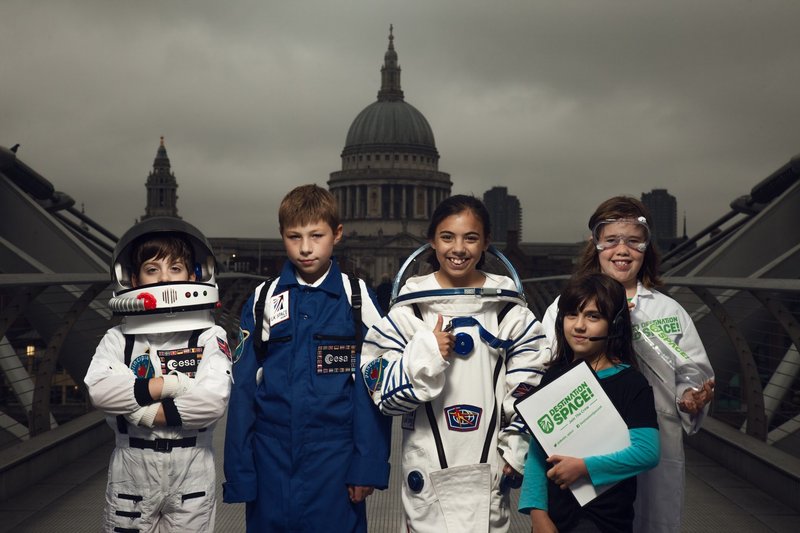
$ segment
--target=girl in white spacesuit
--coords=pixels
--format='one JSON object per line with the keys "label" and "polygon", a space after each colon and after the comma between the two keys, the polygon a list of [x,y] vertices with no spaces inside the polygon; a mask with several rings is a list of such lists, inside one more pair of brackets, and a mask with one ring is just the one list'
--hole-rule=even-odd
{"label": "girl in white spacesuit", "polygon": [[362,372],[376,404],[385,415],[402,416],[402,496],[405,520],[403,531],[426,532],[502,532],[508,529],[510,519],[508,489],[523,472],[528,443],[524,424],[513,409],[513,402],[537,384],[549,355],[541,325],[525,305],[520,284],[505,276],[481,271],[487,252],[502,257],[489,247],[490,225],[488,213],[481,201],[473,197],[460,195],[448,198],[436,207],[428,230],[433,273],[409,278],[398,292],[403,271],[417,254],[408,260],[396,279],[391,310],[366,336],[361,356]]}
{"label": "girl in white spacesuit", "polygon": [[[639,475],[635,505],[634,532],[680,532],[684,495],[684,456],[682,430],[691,435],[699,430],[713,395],[713,371],[700,338],[688,313],[674,300],[653,288],[661,284],[658,273],[659,261],[658,253],[650,239],[649,212],[638,199],[617,195],[600,204],[589,220],[591,235],[575,273],[601,272],[613,277],[625,287],[631,310],[634,346],[639,357],[640,369],[653,387],[658,418],[661,454],[659,464],[656,468]],[[558,303],[557,299],[546,311],[543,323],[549,339],[553,340]]]}

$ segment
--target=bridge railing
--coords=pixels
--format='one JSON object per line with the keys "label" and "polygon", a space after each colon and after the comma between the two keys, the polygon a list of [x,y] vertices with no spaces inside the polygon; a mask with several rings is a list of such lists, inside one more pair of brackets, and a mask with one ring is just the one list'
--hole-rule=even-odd
{"label": "bridge railing", "polygon": [[[692,316],[715,371],[716,389],[710,412],[711,416],[753,438],[800,458],[800,354],[800,279],[673,277],[664,279],[665,285],[661,290],[677,300]],[[558,294],[568,276],[526,279],[524,283],[531,307],[539,318]]]}
{"label": "bridge railing", "polygon": [[[106,330],[120,321],[112,315],[107,306],[111,291],[108,274],[0,274],[0,449],[7,448],[48,431],[93,409],[86,394],[83,378],[96,347]],[[221,306],[216,311],[217,323],[227,331],[230,343],[235,343],[240,309],[249,294],[262,278],[245,274],[223,273],[218,276]]]}

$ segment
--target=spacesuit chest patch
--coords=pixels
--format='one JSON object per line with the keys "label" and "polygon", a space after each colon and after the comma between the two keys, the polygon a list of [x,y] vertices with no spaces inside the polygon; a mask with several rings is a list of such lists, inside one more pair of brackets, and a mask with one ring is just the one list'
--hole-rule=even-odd
{"label": "spacesuit chest patch", "polygon": [[355,371],[356,351],[356,345],[342,344],[337,345],[322,345],[317,348],[316,371],[317,374],[343,373],[351,373]]}
{"label": "spacesuit chest patch", "polygon": [[202,359],[203,353],[203,347],[196,347],[192,348],[187,348],[171,350],[159,350],[158,355],[161,362],[161,369],[163,374],[167,374],[172,371],[176,370],[184,373],[191,377],[195,377],[199,363]]}
{"label": "spacesuit chest patch", "polygon": [[521,398],[527,395],[534,387],[527,383],[523,382],[518,384],[518,385],[511,393],[512,397],[517,398]]}
{"label": "spacesuit chest patch", "polygon": [[459,404],[444,408],[444,412],[449,430],[454,431],[465,432],[477,430],[479,426],[482,412],[481,408],[476,406],[464,404]]}
{"label": "spacesuit chest patch", "polygon": [[154,370],[149,353],[145,353],[136,357],[130,364],[130,368],[137,378],[150,378],[154,377]]}
{"label": "spacesuit chest patch", "polygon": [[228,360],[232,360],[232,356],[230,348],[226,340],[223,339],[219,337],[217,337],[218,348],[219,347],[223,354],[225,354],[228,359]]}
{"label": "spacesuit chest patch", "polygon": [[268,311],[269,323],[270,327],[271,327],[288,319],[290,315],[289,310],[289,292],[288,290],[276,295],[273,295],[270,299]]}
{"label": "spacesuit chest patch", "polygon": [[388,365],[388,361],[380,357],[371,361],[364,367],[363,374],[366,386],[371,393],[381,388],[382,384],[384,370]]}
{"label": "spacesuit chest patch", "polygon": [[234,349],[232,362],[235,364],[240,358],[244,350],[245,342],[250,335],[249,330],[243,330],[240,326],[238,334],[238,340],[236,348]]}

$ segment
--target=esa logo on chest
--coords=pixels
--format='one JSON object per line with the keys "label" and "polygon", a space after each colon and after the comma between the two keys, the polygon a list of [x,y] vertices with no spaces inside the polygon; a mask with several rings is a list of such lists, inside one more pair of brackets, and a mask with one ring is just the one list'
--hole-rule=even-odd
{"label": "esa logo on chest", "polygon": [[316,374],[351,373],[355,371],[355,361],[356,345],[329,345],[319,346],[317,350],[316,365]]}
{"label": "esa logo on chest", "polygon": [[187,348],[171,350],[158,350],[158,356],[161,363],[161,368],[162,374],[167,374],[173,371],[179,371],[184,373],[191,377],[195,377],[199,363],[202,359],[203,353],[203,347],[196,347],[192,348]]}

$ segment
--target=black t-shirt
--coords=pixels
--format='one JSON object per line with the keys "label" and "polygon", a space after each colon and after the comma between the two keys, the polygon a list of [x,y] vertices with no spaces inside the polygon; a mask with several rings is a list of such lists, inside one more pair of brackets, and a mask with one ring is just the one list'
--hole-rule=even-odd
{"label": "black t-shirt", "polygon": [[[603,532],[613,533],[631,531],[634,514],[633,505],[636,495],[636,477],[634,476],[619,482],[602,494],[581,508],[570,491],[560,489],[551,479],[547,480],[549,516],[560,532],[568,531],[582,519],[589,519]],[[613,375],[600,380],[600,384],[630,429],[648,427],[658,429],[652,389],[646,380],[636,369],[628,367]],[[540,387],[553,381],[572,366],[555,366],[550,368],[542,378]]]}

